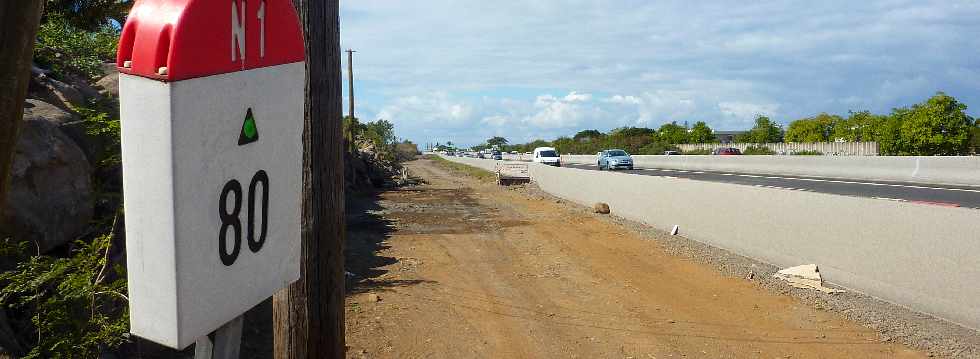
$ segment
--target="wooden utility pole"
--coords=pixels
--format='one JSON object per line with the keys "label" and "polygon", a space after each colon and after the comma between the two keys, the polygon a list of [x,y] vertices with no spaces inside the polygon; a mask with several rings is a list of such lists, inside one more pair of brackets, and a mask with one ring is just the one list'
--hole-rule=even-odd
{"label": "wooden utility pole", "polygon": [[349,49],[346,51],[348,55],[348,71],[349,87],[348,91],[349,97],[349,118],[355,118],[354,105],[354,92],[353,75],[352,58],[352,54],[357,51]]}
{"label": "wooden utility pole", "polygon": [[345,354],[344,321],[344,208],[341,57],[339,35],[339,0],[294,0],[304,33],[306,57],[306,93],[303,141],[304,149],[301,266],[301,279],[273,296],[275,359],[332,358],[343,358]]}
{"label": "wooden utility pole", "polygon": [[32,61],[34,44],[44,4],[43,0],[0,1],[0,48],[4,52],[0,58],[0,218],[1,218],[9,183],[10,169],[19,130],[22,120],[24,102],[30,78],[30,69]]}

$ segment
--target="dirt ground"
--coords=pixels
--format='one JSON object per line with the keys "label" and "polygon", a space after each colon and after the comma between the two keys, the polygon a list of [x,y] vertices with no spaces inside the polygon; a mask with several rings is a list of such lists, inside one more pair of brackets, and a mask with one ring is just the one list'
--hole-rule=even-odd
{"label": "dirt ground", "polygon": [[428,159],[407,163],[410,172],[428,183],[349,199],[347,266],[351,274],[346,309],[348,357],[355,358],[683,358],[918,358],[926,355],[895,343],[882,342],[874,331],[789,297],[769,293],[752,281],[725,276],[705,265],[667,254],[659,244],[620,225],[516,189],[498,187],[450,173]]}

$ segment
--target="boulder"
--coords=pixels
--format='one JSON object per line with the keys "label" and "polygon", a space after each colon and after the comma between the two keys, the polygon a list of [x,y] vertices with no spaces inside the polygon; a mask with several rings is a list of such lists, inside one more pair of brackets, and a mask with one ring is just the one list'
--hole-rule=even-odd
{"label": "boulder", "polygon": [[46,120],[60,126],[80,121],[80,117],[76,113],[69,112],[51,104],[38,99],[29,98],[25,100],[23,115],[24,121],[39,120]]}
{"label": "boulder", "polygon": [[73,107],[84,106],[87,98],[76,88],[66,83],[45,75],[38,76],[33,76],[29,84],[28,98],[38,99],[54,105],[63,110],[70,111]]}
{"label": "boulder", "polygon": [[90,164],[95,162],[105,145],[104,140],[95,136],[89,135],[84,122],[77,114],[63,110],[53,105],[37,99],[27,99],[25,102],[23,118],[27,121],[34,120],[45,120],[58,126],[60,130],[75,142],[83,151]]}
{"label": "boulder", "polygon": [[610,213],[610,209],[608,204],[599,202],[594,204],[594,211],[595,213],[604,214],[608,214]]}
{"label": "boulder", "polygon": [[[11,171],[10,186],[0,223],[4,223],[1,235],[24,241],[36,241],[43,252],[75,239],[84,232],[93,216],[93,201],[92,168],[80,147],[60,130],[56,122],[32,113],[32,117],[23,122],[15,148]],[[56,113],[55,117],[65,117]]]}
{"label": "boulder", "polygon": [[78,91],[82,95],[85,100],[98,100],[102,98],[100,91],[91,85],[89,80],[81,76],[75,75],[67,75],[65,78],[65,82],[70,86]]}
{"label": "boulder", "polygon": [[98,88],[100,93],[104,96],[110,98],[117,99],[119,95],[119,90],[118,83],[119,77],[118,72],[113,72],[101,78],[95,83],[95,87]]}

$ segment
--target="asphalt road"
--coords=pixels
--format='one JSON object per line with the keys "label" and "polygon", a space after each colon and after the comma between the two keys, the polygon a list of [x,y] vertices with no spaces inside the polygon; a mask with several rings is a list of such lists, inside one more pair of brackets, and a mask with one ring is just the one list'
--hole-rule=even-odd
{"label": "asphalt road", "polygon": [[[650,168],[636,168],[632,170],[617,170],[621,172],[640,175],[680,178],[703,181],[730,183],[788,190],[808,191],[833,194],[936,205],[980,209],[980,187],[939,185],[882,181],[871,181],[778,175],[766,175],[728,172],[693,171]],[[599,170],[595,165],[562,164],[566,167],[590,170]]]}

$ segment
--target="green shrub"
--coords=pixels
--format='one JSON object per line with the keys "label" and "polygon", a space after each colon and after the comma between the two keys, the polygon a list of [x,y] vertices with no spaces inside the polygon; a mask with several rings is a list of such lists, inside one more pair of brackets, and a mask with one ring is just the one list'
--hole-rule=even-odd
{"label": "green shrub", "polygon": [[640,148],[633,154],[642,155],[663,155],[665,151],[669,150],[674,151],[678,150],[678,148],[665,142],[654,141]]}
{"label": "green shrub", "polygon": [[94,137],[99,138],[104,146],[101,150],[94,164],[101,168],[109,168],[117,166],[121,164],[121,149],[120,145],[121,133],[120,121],[109,114],[103,109],[110,104],[89,103],[87,106],[73,108],[82,118],[87,134]]}
{"label": "green shrub", "polygon": [[694,149],[696,150],[683,151],[682,154],[687,155],[710,155],[712,154],[712,150],[708,149]]}
{"label": "green shrub", "polygon": [[70,257],[60,258],[44,255],[28,256],[29,247],[27,243],[7,239],[0,242],[0,253],[22,258],[15,267],[0,274],[0,304],[12,314],[12,320],[16,322],[18,313],[30,315],[29,321],[33,331],[24,335],[32,339],[32,345],[36,344],[24,358],[95,358],[103,350],[117,347],[127,341],[125,335],[128,331],[127,291],[125,269],[120,265],[112,266],[107,257],[111,242],[111,236],[101,236],[89,242],[77,241],[76,246]]}
{"label": "green shrub", "polygon": [[805,151],[799,151],[792,153],[793,155],[808,156],[820,156],[824,155],[822,152],[814,150],[807,150]]}
{"label": "green shrub", "polygon": [[767,147],[761,146],[750,146],[742,153],[745,155],[772,155],[775,153]]}
{"label": "green shrub", "polygon": [[107,26],[97,31],[87,31],[77,28],[62,18],[55,16],[47,19],[48,21],[42,24],[39,29],[35,46],[34,59],[38,65],[52,70],[55,77],[63,77],[69,74],[76,74],[91,78],[102,74],[101,64],[115,57],[119,34],[115,29]]}

